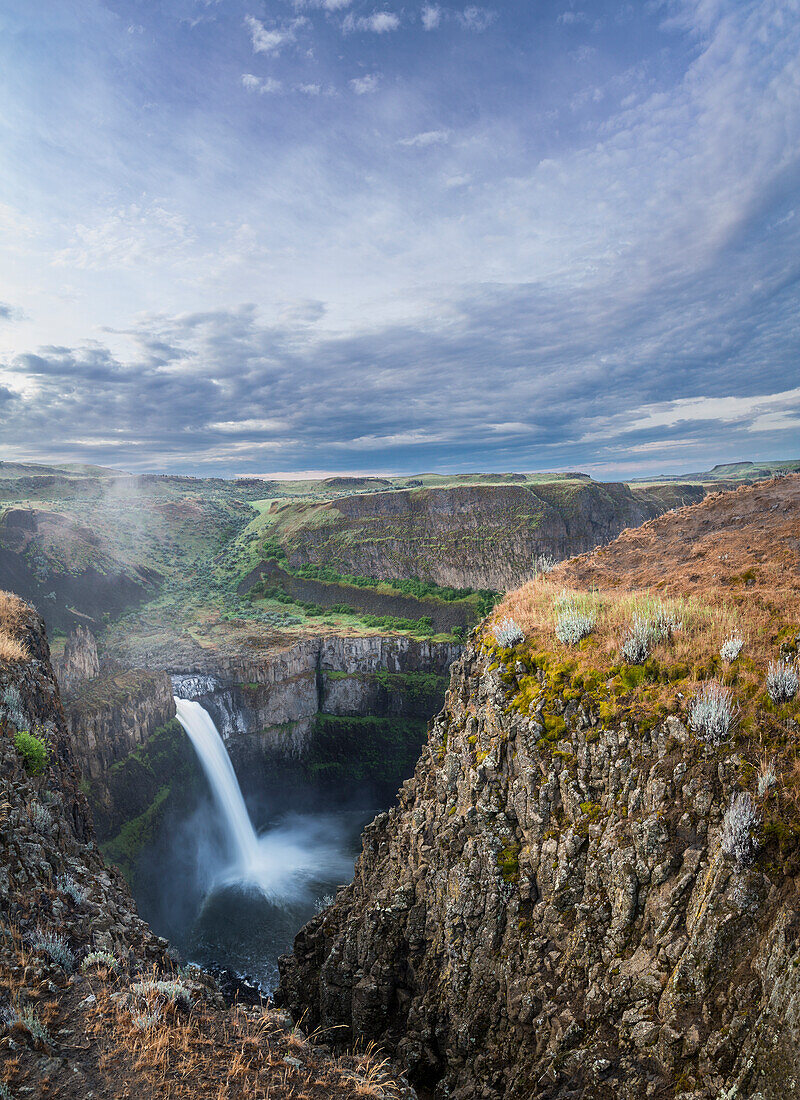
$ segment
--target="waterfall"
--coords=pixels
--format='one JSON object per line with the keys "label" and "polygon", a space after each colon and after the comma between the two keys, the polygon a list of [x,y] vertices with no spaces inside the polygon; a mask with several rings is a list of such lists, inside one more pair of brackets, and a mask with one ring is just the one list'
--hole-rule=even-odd
{"label": "waterfall", "polygon": [[314,883],[334,874],[340,882],[352,876],[352,863],[343,852],[339,826],[333,821],[320,816],[313,818],[296,815],[273,825],[264,835],[257,835],[248,814],[234,770],[224,743],[212,718],[200,703],[175,695],[177,717],[193,745],[209,783],[233,862],[215,876],[214,886],[231,885],[254,887],[277,904],[284,904],[301,899]]}
{"label": "waterfall", "polygon": [[256,878],[260,859],[259,842],[249,817],[233,767],[217,728],[206,710],[197,702],[175,697],[177,717],[191,741],[199,758],[222,818],[228,840],[235,854],[235,865],[243,878]]}

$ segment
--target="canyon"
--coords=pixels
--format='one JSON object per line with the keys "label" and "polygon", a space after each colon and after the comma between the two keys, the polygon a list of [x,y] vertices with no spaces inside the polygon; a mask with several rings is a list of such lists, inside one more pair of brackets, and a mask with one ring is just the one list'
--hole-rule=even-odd
{"label": "canyon", "polygon": [[[198,761],[175,716],[174,694],[200,704],[216,723],[246,799],[265,799],[278,814],[313,792],[313,804],[333,808],[363,788],[384,808],[364,830],[354,878],[321,904],[282,959],[276,1009],[229,1010],[216,979],[197,968],[180,971],[215,1048],[197,1072],[217,1074],[229,1040],[268,1018],[271,1038],[263,1048],[291,1059],[291,1016],[301,1029],[301,1065],[313,1067],[320,1099],[348,1086],[333,1069],[354,1045],[376,1042],[396,1067],[382,1069],[383,1095],[458,1100],[602,1100],[674,1095],[686,1100],[773,1100],[798,1094],[798,829],[794,749],[800,716],[796,695],[774,704],[764,687],[770,661],[794,666],[800,644],[800,477],[789,476],[719,493],[652,517],[545,572],[525,577],[464,640],[331,627],[260,630],[255,620],[225,620],[213,637],[177,633],[139,667],[83,625],[61,641],[52,663],[42,622],[30,608],[4,595],[0,628],[27,653],[0,661],[0,745],[4,760],[0,904],[17,932],[0,949],[17,1004],[39,1005],[21,950],[40,925],[57,929],[80,960],[90,950],[112,950],[130,984],[152,966],[160,975],[179,974],[166,944],[140,920],[130,894],[141,854],[183,820],[204,785]],[[36,981],[52,983],[50,1016],[66,1029],[93,1014],[106,1052],[132,1031],[126,1005],[108,999],[109,990],[36,955]],[[79,1068],[73,1095],[100,1081],[98,1063],[62,1039],[41,1047],[18,1029],[14,1084],[35,1082],[48,1059],[54,1080],[67,1080],[51,1055],[59,1043]],[[675,633],[637,665],[618,657],[627,623],[653,600],[674,609]],[[731,739],[710,743],[692,722],[692,701],[705,681],[721,682],[737,701],[737,726]],[[552,624],[564,599],[596,609],[597,624],[574,646],[555,638]],[[754,807],[753,858],[739,858],[725,839],[734,798],[746,794]],[[15,730],[37,730],[51,749],[45,772],[32,776],[14,747]],[[148,1082],[142,1095],[166,1095],[145,1061],[128,1070]],[[89,900],[69,900],[54,882],[66,869]],[[744,649],[731,663],[720,658],[721,646],[738,630]],[[168,1007],[162,1025],[171,1036],[184,1026]],[[47,810],[42,833],[28,810],[35,801]],[[237,559],[235,585],[252,567],[252,557]],[[386,487],[371,485],[363,500],[376,501]]]}

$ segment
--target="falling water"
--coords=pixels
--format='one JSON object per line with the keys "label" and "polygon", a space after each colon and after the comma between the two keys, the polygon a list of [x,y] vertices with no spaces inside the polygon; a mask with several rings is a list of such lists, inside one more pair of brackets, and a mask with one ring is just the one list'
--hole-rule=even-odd
{"label": "falling water", "polygon": [[[268,994],[277,986],[277,958],[289,948],[297,931],[343,883],[351,879],[361,830],[377,808],[354,805],[325,813],[315,808],[315,791],[305,787],[297,793],[303,811],[278,809],[271,813],[262,795],[261,816],[253,827],[219,727],[201,703],[178,696],[219,686],[182,678],[174,686],[177,717],[190,740],[206,775],[213,801],[203,798],[185,819],[167,816],[153,843],[141,852],[137,865],[137,902],[152,927],[173,942],[186,957],[203,966],[228,968],[255,980]],[[216,706],[220,722],[235,735],[242,723],[242,716]]]}
{"label": "falling water", "polygon": [[191,741],[199,758],[225,826],[226,837],[234,853],[235,866],[240,878],[258,882],[260,858],[259,842],[249,817],[233,767],[222,740],[209,714],[199,703],[175,697],[177,717]]}
{"label": "falling water", "polygon": [[260,836],[256,834],[246,808],[234,770],[222,739],[211,717],[200,703],[175,696],[177,717],[193,744],[209,783],[220,817],[220,821],[232,861],[215,875],[213,887],[255,887],[275,903],[286,904],[299,901],[312,884],[333,874],[339,882],[352,875],[352,860],[342,851],[340,835],[321,818],[314,820],[297,816],[274,826]]}

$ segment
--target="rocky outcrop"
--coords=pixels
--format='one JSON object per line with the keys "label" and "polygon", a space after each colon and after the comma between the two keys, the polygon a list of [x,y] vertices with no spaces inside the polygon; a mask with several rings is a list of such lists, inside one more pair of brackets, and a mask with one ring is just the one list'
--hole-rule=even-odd
{"label": "rocky outcrop", "polygon": [[740,782],[742,762],[732,747],[715,748],[695,739],[675,715],[652,722],[601,718],[593,697],[565,682],[548,704],[550,714],[514,710],[515,672],[505,675],[494,654],[471,647],[455,666],[444,709],[435,721],[415,773],[400,790],[398,805],[366,829],[354,882],[296,937],[294,954],[281,960],[280,999],[313,1027],[381,1043],[418,1083],[451,1100],[547,1100],[661,1097],[779,1100],[800,1095],[800,910],[797,887],[800,853],[797,840],[768,848],[753,866],[741,866],[719,844],[723,814]]}
{"label": "rocky outcrop", "polygon": [[95,678],[80,683],[64,694],[64,711],[76,761],[84,777],[91,781],[103,776],[119,761],[144,744],[156,730],[175,716],[175,707],[170,678],[166,673],[111,667]]}
{"label": "rocky outcrop", "polygon": [[445,586],[500,590],[516,587],[531,576],[535,556],[546,555],[560,560],[610,541],[626,527],[633,527],[680,504],[702,500],[704,489],[697,485],[673,484],[651,488],[633,488],[622,483],[601,484],[584,479],[531,485],[473,485],[450,488],[400,490],[343,497],[327,503],[274,504],[275,527],[271,528],[271,540],[279,540],[292,568],[311,563],[332,567],[340,572],[382,579],[417,577]]}
{"label": "rocky outcrop", "polygon": [[[321,713],[358,716],[373,715],[420,716],[421,677],[428,677],[428,701],[423,705],[428,718],[440,704],[449,667],[461,651],[460,645],[394,636],[363,635],[359,636],[323,636],[297,640],[291,645],[268,650],[253,656],[213,654],[173,673],[177,695],[198,700],[211,713],[234,759],[275,754],[299,759],[308,749],[316,716]],[[417,677],[404,683],[402,677]]]}
{"label": "rocky outcrop", "polygon": [[[239,1003],[231,1013],[213,977],[194,966],[177,968],[175,954],[138,916],[125,882],[116,870],[103,864],[74,766],[41,618],[6,594],[0,592],[0,628],[13,623],[13,634],[28,652],[26,659],[0,659],[0,1092],[4,1096],[124,1099],[133,1096],[162,1100],[192,1100],[200,1096],[314,1095],[322,1100],[346,1100],[356,1092],[415,1100],[414,1091],[367,1055],[333,1060],[323,1048],[313,1048],[285,1015],[262,1004]],[[28,766],[14,743],[24,724],[49,746],[43,768]],[[233,981],[233,994],[240,995],[243,983]]]}
{"label": "rocky outcrop", "polygon": [[52,659],[52,665],[62,693],[73,692],[84,682],[99,677],[100,669],[96,641],[93,634],[86,627],[78,626],[66,639],[63,654]]}

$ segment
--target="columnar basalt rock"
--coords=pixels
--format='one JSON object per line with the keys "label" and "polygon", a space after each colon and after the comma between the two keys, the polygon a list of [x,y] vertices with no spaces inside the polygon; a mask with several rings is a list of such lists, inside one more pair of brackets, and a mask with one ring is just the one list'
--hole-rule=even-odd
{"label": "columnar basalt rock", "polygon": [[106,774],[113,765],[144,744],[156,730],[175,716],[175,707],[170,678],[166,673],[111,667],[104,670],[103,674],[77,684],[63,694],[65,716],[76,760],[84,777],[91,782]]}
{"label": "columnar basalt rock", "polygon": [[560,739],[548,738],[540,708],[522,716],[508,707],[514,689],[486,653],[472,646],[454,667],[445,707],[436,719],[414,776],[402,786],[397,806],[367,827],[354,881],[296,936],[294,954],[282,959],[280,997],[293,1013],[337,1039],[357,1038],[381,1042],[418,1083],[451,1100],[526,1100],[574,1097],[625,1100],[654,1096],[774,1100],[800,1095],[800,969],[795,945],[800,929],[796,882],[800,857],[742,868],[721,850],[721,817],[740,780],[741,762],[733,748],[714,749],[695,739],[676,715],[649,728],[632,720],[602,724],[590,697],[551,697],[547,707],[565,723]]}
{"label": "columnar basalt rock", "polygon": [[77,690],[83,682],[93,679],[99,675],[100,669],[96,641],[94,635],[85,626],[78,626],[66,639],[63,654],[53,658],[52,663],[62,694]]}
{"label": "columnar basalt rock", "polygon": [[[311,502],[291,505],[291,522],[281,540],[289,565],[295,568],[310,563],[332,566],[341,572],[383,579],[419,577],[447,586],[504,590],[515,587],[531,577],[534,559],[542,554],[560,560],[610,541],[626,527],[635,527],[677,505],[703,499],[702,486],[681,484],[644,489],[619,483],[605,484],[584,480],[526,485],[469,485],[449,488],[415,489],[341,497],[326,503]],[[279,525],[288,508],[280,501],[272,507]]]}
{"label": "columnar basalt rock", "polygon": [[399,674],[418,673],[444,678],[463,647],[457,644],[414,639],[404,636],[330,636],[300,639],[287,646],[248,656],[243,654],[212,654],[175,670],[178,693],[198,700],[209,710],[235,758],[243,753],[300,757],[307,751],[316,715],[324,712],[339,715],[418,714],[414,700],[375,681],[375,673]]}

